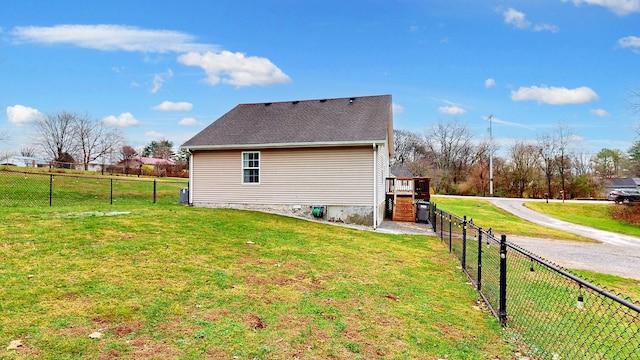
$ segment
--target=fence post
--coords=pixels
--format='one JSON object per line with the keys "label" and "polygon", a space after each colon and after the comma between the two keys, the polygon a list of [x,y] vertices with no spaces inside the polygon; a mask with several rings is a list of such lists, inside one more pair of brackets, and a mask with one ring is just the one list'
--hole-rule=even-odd
{"label": "fence post", "polygon": [[478,249],[477,270],[477,290],[479,291],[481,290],[482,278],[482,227],[478,228]]}
{"label": "fence post", "polygon": [[437,205],[434,203],[430,203],[434,205],[433,206],[432,208],[433,212],[432,219],[433,219],[432,224],[434,233],[437,233]]}
{"label": "fence post", "polygon": [[441,210],[440,212],[440,239],[442,240],[444,236],[443,232],[444,224],[444,214]]}
{"label": "fence post", "polygon": [[53,184],[53,174],[50,174],[49,189],[49,205],[51,208],[52,204],[52,200]]}
{"label": "fence post", "polygon": [[157,181],[158,180],[154,179],[153,186],[153,204],[157,203],[156,202],[156,193],[157,185]]}
{"label": "fence post", "polygon": [[452,252],[452,214],[449,214],[449,252]]}
{"label": "fence post", "polygon": [[461,261],[462,269],[466,271],[466,246],[467,226],[467,219],[466,214],[464,217],[463,215],[462,232],[462,257]]}
{"label": "fence post", "polygon": [[110,205],[113,205],[113,179],[110,179]]}
{"label": "fence post", "polygon": [[503,327],[506,326],[507,318],[506,306],[507,270],[507,256],[506,235],[502,234],[500,242],[500,273],[499,296],[499,319],[500,323]]}

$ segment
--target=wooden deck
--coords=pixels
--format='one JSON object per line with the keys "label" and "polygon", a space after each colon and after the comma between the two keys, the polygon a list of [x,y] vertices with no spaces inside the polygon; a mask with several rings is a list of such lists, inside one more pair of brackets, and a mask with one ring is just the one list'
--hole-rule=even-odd
{"label": "wooden deck", "polygon": [[419,200],[430,200],[429,185],[429,178],[387,178],[386,195],[386,200],[387,207],[391,207],[391,209],[387,208],[387,215],[394,221],[416,222],[416,202]]}

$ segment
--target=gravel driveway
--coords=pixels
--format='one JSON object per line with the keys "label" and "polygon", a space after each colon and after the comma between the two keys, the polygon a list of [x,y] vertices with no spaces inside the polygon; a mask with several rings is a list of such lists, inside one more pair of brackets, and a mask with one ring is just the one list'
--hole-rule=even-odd
{"label": "gravel driveway", "polygon": [[566,268],[587,270],[615,275],[640,280],[640,238],[632,236],[618,234],[562,221],[530,209],[524,206],[524,201],[538,201],[533,200],[502,198],[483,198],[498,207],[516,216],[541,225],[570,232],[596,240],[598,243],[593,243],[521,237],[507,235],[507,240],[512,242],[542,257]]}

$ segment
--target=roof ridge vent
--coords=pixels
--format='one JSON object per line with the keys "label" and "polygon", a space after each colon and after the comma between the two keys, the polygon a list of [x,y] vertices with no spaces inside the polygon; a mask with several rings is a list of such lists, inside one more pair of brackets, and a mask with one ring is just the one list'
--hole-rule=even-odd
{"label": "roof ridge vent", "polygon": [[350,99],[349,97],[349,104],[353,104],[353,103],[356,98],[355,97],[351,97]]}
{"label": "roof ridge vent", "polygon": [[263,104],[266,106],[269,106],[273,103],[270,102],[268,102]]}
{"label": "roof ridge vent", "polygon": [[318,101],[322,102],[326,102],[328,100],[326,99],[322,99]]}
{"label": "roof ridge vent", "polygon": [[292,104],[297,104],[300,102],[297,100],[295,101],[293,101]]}

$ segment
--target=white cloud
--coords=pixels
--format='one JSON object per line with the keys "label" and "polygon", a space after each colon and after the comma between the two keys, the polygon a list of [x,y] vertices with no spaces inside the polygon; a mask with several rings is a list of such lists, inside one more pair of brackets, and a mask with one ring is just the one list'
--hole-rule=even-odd
{"label": "white cloud", "polygon": [[233,53],[229,51],[223,51],[219,53],[209,51],[203,54],[196,52],[189,52],[178,57],[178,61],[189,66],[199,66],[206,72],[208,76],[207,80],[211,85],[215,85],[221,82],[237,86],[264,85],[279,83],[287,83],[291,81],[289,77],[277,67],[269,59],[253,56],[247,57],[242,53]]}
{"label": "white cloud", "polygon": [[563,0],[563,2],[567,2],[571,1],[577,6],[584,4],[594,5],[598,5],[607,8],[619,16],[623,16],[631,13],[640,12],[640,0]]}
{"label": "white cloud", "polygon": [[[265,58],[253,56],[247,57],[242,53],[234,53],[227,51],[217,52],[221,49],[216,45],[197,43],[194,36],[183,32],[167,30],[149,30],[133,26],[113,25],[104,24],[98,25],[80,25],[69,24],[47,27],[30,26],[26,27],[19,26],[12,29],[11,34],[16,42],[26,42],[48,44],[70,44],[78,47],[106,51],[122,51],[152,53],[179,53],[178,61],[186,65],[202,67],[207,74],[209,83],[214,85],[220,82],[237,86],[262,85],[291,82],[290,78],[269,60]],[[167,77],[174,75],[170,69],[167,74],[158,74],[154,75],[151,93],[156,93],[162,86]]]}
{"label": "white cloud", "polygon": [[591,109],[590,112],[592,114],[601,117],[611,117],[611,113],[610,115],[606,110],[602,109]]}
{"label": "white cloud", "polygon": [[178,122],[179,125],[188,126],[201,125],[204,124],[198,121],[194,118],[190,117],[185,117]]}
{"label": "white cloud", "polygon": [[127,127],[134,126],[138,124],[138,120],[136,120],[132,114],[127,112],[121,114],[117,117],[112,115],[102,118],[103,123],[110,126],[119,127]]}
{"label": "white cloud", "polygon": [[159,74],[155,74],[152,82],[153,84],[153,86],[151,90],[150,89],[150,93],[154,94],[155,93],[161,88],[164,82],[164,79]]}
{"label": "white cloud", "polygon": [[192,103],[186,102],[179,102],[163,101],[161,104],[157,105],[152,108],[153,110],[166,111],[188,111],[192,110],[193,106]]}
{"label": "white cloud", "polygon": [[487,78],[489,79],[485,80],[485,87],[488,88],[494,87],[496,85],[496,81],[492,78]]}
{"label": "white cloud", "polygon": [[162,139],[164,138],[164,134],[156,131],[149,131],[145,133],[145,137],[147,138],[156,139]]}
{"label": "white cloud", "polygon": [[36,109],[28,107],[21,105],[17,105],[13,106],[7,106],[6,111],[7,117],[10,122],[18,126],[29,123],[43,116],[41,112]]}
{"label": "white cloud", "polygon": [[162,74],[155,74],[152,82],[153,86],[150,92],[154,94],[158,92],[164,83],[165,79],[173,77],[173,73],[171,69],[167,69],[167,72]]}
{"label": "white cloud", "polygon": [[559,30],[558,26],[550,24],[542,23],[540,24],[536,24],[533,28],[533,30],[538,32],[543,31],[549,31],[555,33],[559,31]]}
{"label": "white cloud", "polygon": [[584,141],[585,139],[584,137],[579,135],[573,134],[569,136],[569,141],[572,142],[577,142]]}
{"label": "white cloud", "polygon": [[194,43],[194,36],[182,32],[166,30],[152,30],[142,29],[134,26],[108,25],[61,25],[46,27],[29,26],[25,27],[15,27],[11,33],[19,41],[50,44],[71,44],[79,47],[107,51],[118,51],[164,53],[174,52],[181,53],[192,51],[208,51],[217,49],[216,45]]}
{"label": "white cloud", "polygon": [[441,113],[445,114],[454,115],[460,115],[466,113],[466,110],[460,107],[456,106],[445,106],[443,107],[439,107],[438,111]]}
{"label": "white cloud", "polygon": [[623,48],[630,48],[635,52],[640,52],[640,37],[632,36],[628,36],[618,40],[618,45]]}
{"label": "white cloud", "polygon": [[[492,116],[490,120],[494,123],[500,124],[512,127],[518,127],[527,129],[532,130],[536,130],[532,127],[521,123],[506,121]],[[489,117],[487,117],[483,119],[487,120],[485,121],[489,121]]]}
{"label": "white cloud", "polygon": [[392,108],[393,114],[400,114],[404,112],[404,107],[401,105],[394,103],[392,103]]}
{"label": "white cloud", "polygon": [[[532,23],[526,19],[526,15],[522,12],[518,11],[514,8],[510,8],[503,11],[502,14],[504,18],[504,22],[513,26],[519,29],[528,29],[532,27]],[[558,32],[559,28],[555,25],[543,23],[540,23],[533,26],[532,30],[537,32],[542,31]]]}
{"label": "white cloud", "polygon": [[532,87],[521,87],[516,91],[511,91],[511,99],[514,101],[529,101],[533,100],[542,103],[555,105],[576,104],[580,104],[589,102],[600,99],[599,97],[590,87],[581,87],[573,89],[568,89],[564,87],[530,86]]}
{"label": "white cloud", "polygon": [[531,24],[526,18],[525,14],[516,10],[511,7],[503,12],[504,20],[505,23],[512,25],[517,28],[525,29],[531,26]]}

